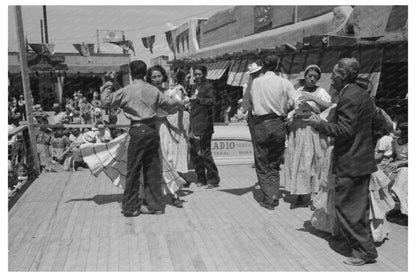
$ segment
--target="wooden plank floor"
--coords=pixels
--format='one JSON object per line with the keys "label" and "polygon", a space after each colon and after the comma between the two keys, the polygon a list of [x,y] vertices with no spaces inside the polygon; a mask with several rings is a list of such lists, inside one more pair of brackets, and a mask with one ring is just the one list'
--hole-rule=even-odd
{"label": "wooden plank floor", "polygon": [[378,248],[379,258],[376,263],[360,267],[349,267],[342,263],[344,257],[323,233],[313,231],[306,224],[313,212],[306,208],[290,210],[288,203],[282,201],[274,212],[260,207],[255,199],[259,197],[254,169],[247,165],[219,166],[221,181],[220,187],[210,190],[194,187],[184,189],[184,209],[179,209],[168,205],[164,216],[141,215],[135,218],[125,218],[120,213],[121,190],[113,186],[104,175],[95,178],[87,171],[68,173],[43,174],[32,184],[9,212],[8,238],[9,252],[9,271],[408,271],[408,227],[397,223],[389,223],[391,231],[388,240]]}

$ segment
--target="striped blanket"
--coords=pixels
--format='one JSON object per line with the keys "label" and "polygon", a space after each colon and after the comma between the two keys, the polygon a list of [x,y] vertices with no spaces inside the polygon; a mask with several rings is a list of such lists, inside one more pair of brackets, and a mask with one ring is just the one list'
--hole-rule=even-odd
{"label": "striped blanket", "polygon": [[[128,133],[121,135],[107,143],[90,143],[82,144],[80,149],[83,159],[88,165],[93,175],[97,177],[102,171],[111,180],[114,185],[122,189],[125,187],[127,171],[127,151],[130,137]],[[162,157],[163,177],[165,182],[164,191],[173,193],[180,189],[186,182],[183,178],[181,178],[175,169],[168,163],[164,157]],[[140,181],[142,184],[142,177]]]}

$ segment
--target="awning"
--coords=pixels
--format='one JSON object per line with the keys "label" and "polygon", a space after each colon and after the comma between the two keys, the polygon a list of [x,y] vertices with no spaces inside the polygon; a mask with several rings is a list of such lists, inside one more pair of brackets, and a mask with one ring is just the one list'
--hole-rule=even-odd
{"label": "awning", "polygon": [[353,9],[349,6],[346,6],[339,10],[339,14],[334,17],[334,12],[330,12],[323,15],[292,24],[259,33],[245,37],[202,48],[194,54],[190,54],[188,58],[195,59],[213,58],[221,55],[244,51],[244,50],[249,51],[260,49],[274,48],[285,43],[290,43],[294,45],[298,42],[302,42],[304,37],[314,35],[329,34],[343,28],[349,17]]}
{"label": "awning", "polygon": [[207,76],[206,78],[210,80],[216,80],[221,78],[230,65],[231,63],[231,61],[224,60],[222,61],[213,62],[206,64],[207,70]]}
{"label": "awning", "polygon": [[227,84],[231,86],[243,86],[243,85],[248,83],[249,79],[248,68],[247,69],[248,64],[252,63],[254,60],[250,59],[250,60],[246,59],[243,59],[239,60],[233,60],[230,69],[228,77]]}

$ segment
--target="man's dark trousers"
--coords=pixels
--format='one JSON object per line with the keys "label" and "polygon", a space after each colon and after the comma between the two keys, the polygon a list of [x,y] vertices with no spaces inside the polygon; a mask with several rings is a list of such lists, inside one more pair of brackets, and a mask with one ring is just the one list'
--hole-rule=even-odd
{"label": "man's dark trousers", "polygon": [[264,198],[263,203],[273,204],[273,199],[278,197],[278,189],[280,181],[279,170],[280,165],[285,146],[286,130],[284,121],[280,118],[268,120],[260,122],[254,122],[254,151],[257,151],[255,158],[256,171],[259,184],[264,194]]}
{"label": "man's dark trousers", "polygon": [[256,158],[259,154],[258,146],[255,142],[254,127],[254,121],[253,116],[251,111],[248,111],[247,118],[247,122],[251,138],[252,143],[254,160],[255,164],[256,164],[257,159]]}
{"label": "man's dark trousers", "polygon": [[218,170],[213,159],[211,149],[211,145],[212,133],[206,133],[201,136],[196,136],[196,138],[190,138],[190,144],[191,148],[190,150],[198,180],[198,182],[204,184],[208,183],[216,185],[218,184],[220,180],[218,174]]}
{"label": "man's dark trousers", "polygon": [[132,127],[129,132],[130,136],[127,157],[127,170],[126,185],[123,196],[122,203],[122,210],[128,212],[132,212],[140,208],[139,196],[140,178],[141,169],[143,169],[144,196],[140,196],[141,199],[145,199],[151,210],[163,210],[165,205],[163,200],[162,183],[162,168],[159,153],[160,136],[154,126],[141,125],[137,127]]}
{"label": "man's dark trousers", "polygon": [[369,190],[370,174],[358,177],[342,177],[336,178],[335,193],[336,217],[341,231],[351,247],[353,256],[366,260],[371,260],[377,258],[377,251],[376,251],[370,228],[369,217],[369,211],[370,199]]}

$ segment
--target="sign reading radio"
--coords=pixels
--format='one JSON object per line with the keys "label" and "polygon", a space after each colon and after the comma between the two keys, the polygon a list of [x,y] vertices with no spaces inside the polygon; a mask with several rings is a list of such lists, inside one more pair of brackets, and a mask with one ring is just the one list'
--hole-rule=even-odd
{"label": "sign reading radio", "polygon": [[251,141],[243,140],[234,140],[220,139],[216,139],[211,142],[211,147],[212,153],[214,157],[240,157],[249,156],[253,155],[252,145]]}

